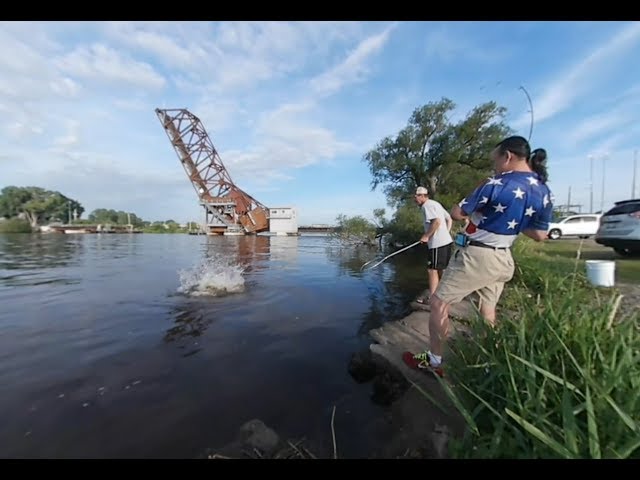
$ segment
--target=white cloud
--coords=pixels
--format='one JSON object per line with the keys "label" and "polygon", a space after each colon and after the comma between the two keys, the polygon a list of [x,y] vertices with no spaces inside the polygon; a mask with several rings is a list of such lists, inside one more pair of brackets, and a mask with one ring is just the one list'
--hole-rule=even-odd
{"label": "white cloud", "polygon": [[54,93],[59,96],[72,98],[78,95],[81,89],[80,85],[69,77],[63,77],[52,80],[49,84],[50,87],[53,92]]}
{"label": "white cloud", "polygon": [[[336,93],[350,84],[359,81],[368,72],[366,62],[375,53],[382,49],[395,25],[395,23],[381,32],[364,39],[340,62],[312,80],[315,92],[303,94],[297,101],[287,101],[259,116],[257,121],[239,106],[237,102],[212,99],[208,94],[197,107],[203,114],[198,114],[210,135],[217,130],[223,129],[241,116],[245,118],[245,125],[253,127],[255,141],[249,146],[241,150],[232,148],[220,149],[219,142],[212,138],[213,142],[221,151],[221,157],[232,177],[238,184],[247,182],[265,191],[273,189],[268,186],[292,179],[290,170],[329,161],[340,154],[356,151],[352,143],[339,139],[333,131],[319,124],[316,113],[320,105],[315,99],[313,94],[325,94]],[[248,50],[252,48],[260,50],[260,35],[256,33],[254,25],[241,24],[232,26],[226,25],[219,33],[222,45],[233,45],[237,48]],[[286,52],[294,47],[285,38],[294,34],[295,30],[272,27],[273,38],[269,41],[263,39],[264,44],[276,51]],[[232,75],[246,74],[246,69],[240,69]],[[224,87],[226,82],[223,76],[217,87]]]}
{"label": "white cloud", "polygon": [[[339,155],[358,150],[351,142],[339,139],[332,130],[319,124],[316,114],[320,104],[315,97],[335,93],[353,83],[362,80],[368,72],[367,63],[371,56],[383,48],[396,24],[392,24],[383,31],[364,39],[342,60],[312,80],[313,92],[304,94],[296,101],[288,101],[261,115],[255,123],[255,142],[247,148],[222,150],[221,157],[236,183],[250,183],[263,191],[272,190],[269,185],[292,179],[289,173],[293,170],[322,162],[327,162]],[[226,126],[229,119],[240,114],[237,106],[230,102],[219,101],[223,108],[203,108],[208,118],[200,117],[209,132],[210,125]],[[233,44],[245,49],[250,48],[251,29],[245,26],[222,30],[223,43]],[[273,48],[288,49],[287,42],[273,42]],[[284,38],[285,33],[279,31],[278,38]],[[214,112],[218,119],[212,119]]]}
{"label": "white cloud", "polygon": [[19,30],[12,24],[0,23],[0,72],[0,99],[11,102],[14,108],[19,108],[24,101],[38,101],[49,98],[52,93],[65,97],[72,97],[78,93],[80,86],[71,79],[61,75],[49,60],[56,55],[60,48],[58,44],[47,39],[42,32],[36,30],[30,36]]}
{"label": "white cloud", "polygon": [[297,125],[283,121],[278,121],[262,127],[260,139],[257,145],[241,150],[228,150],[221,153],[222,158],[233,178],[239,182],[249,180],[254,183],[263,185],[273,180],[283,180],[292,178],[286,172],[328,160],[341,153],[352,151],[352,146],[347,142],[338,140],[333,132],[324,128],[311,126]]}
{"label": "white cloud", "polygon": [[15,138],[25,138],[33,134],[39,134],[43,133],[43,128],[37,125],[28,124],[18,121],[8,124],[7,129],[9,135]]}
{"label": "white cloud", "polygon": [[178,86],[202,93],[213,92],[218,95],[249,89],[266,82],[302,68],[317,60],[321,60],[334,45],[353,38],[359,29],[357,24],[349,22],[234,22],[215,24],[194,22],[186,23],[126,23],[108,23],[104,29],[109,37],[140,52],[152,55],[154,59],[175,71],[174,81]]}
{"label": "white cloud", "polygon": [[56,66],[62,71],[73,76],[81,77],[99,82],[117,82],[150,89],[162,89],[166,84],[166,80],[149,64],[137,61],[125,55],[122,55],[112,48],[102,44],[97,43],[89,46],[80,46],[70,53],[55,61]]}
{"label": "white cloud", "polygon": [[53,146],[59,148],[63,151],[80,143],[79,132],[79,128],[80,126],[78,122],[73,120],[67,120],[66,134],[58,137],[53,140]]}
{"label": "white cloud", "polygon": [[9,103],[5,109],[11,116],[11,120],[3,125],[4,128],[0,127],[0,132],[4,131],[8,138],[8,143],[14,141],[21,142],[33,140],[34,136],[40,136],[47,128],[49,124],[48,114],[28,104],[23,105],[22,108],[16,108],[15,104]]}
{"label": "white cloud", "polygon": [[592,116],[579,123],[576,127],[569,131],[567,135],[567,141],[577,146],[585,142],[605,135],[609,136],[611,130],[629,123],[632,120],[633,116],[627,112],[624,112],[619,109],[608,112]]}
{"label": "white cloud", "polygon": [[511,49],[508,47],[494,48],[484,48],[479,45],[472,39],[467,37],[458,24],[455,32],[451,30],[448,26],[443,25],[429,31],[426,38],[425,54],[427,58],[435,58],[447,63],[454,62],[458,62],[462,59],[479,63],[494,63],[508,58],[511,54]]}
{"label": "white cloud", "polygon": [[614,151],[622,150],[625,144],[625,141],[631,138],[637,138],[639,130],[637,127],[632,131],[623,131],[607,136],[606,139],[596,144],[589,149],[589,154],[596,156],[610,155]]}
{"label": "white cloud", "polygon": [[322,74],[312,79],[310,83],[315,92],[321,95],[329,95],[337,92],[347,85],[353,83],[359,82],[364,80],[369,72],[367,63],[370,58],[382,49],[387,42],[392,31],[397,27],[397,22],[385,28],[382,32],[375,35],[370,36],[361,41],[351,53],[341,62]]}
{"label": "white cloud", "polygon": [[[539,123],[554,116],[570,107],[579,98],[596,86],[608,72],[606,65],[617,60],[640,40],[640,22],[633,22],[623,28],[607,42],[594,50],[585,58],[574,64],[551,80],[549,84],[540,97],[534,100],[534,106],[535,122]],[[528,114],[521,116],[514,124],[519,128],[529,123]]]}
{"label": "white cloud", "polygon": [[143,28],[143,25],[127,22],[114,22],[105,24],[105,32],[112,38],[130,46],[136,47],[141,50],[152,54],[165,65],[181,68],[191,67],[194,66],[199,56],[201,49],[192,50],[187,47],[180,45],[173,39],[171,35],[150,30]]}
{"label": "white cloud", "polygon": [[133,99],[129,98],[130,99],[118,99],[114,101],[114,106],[120,109],[127,111],[138,111],[143,110],[147,108],[147,104],[142,99],[134,98]]}

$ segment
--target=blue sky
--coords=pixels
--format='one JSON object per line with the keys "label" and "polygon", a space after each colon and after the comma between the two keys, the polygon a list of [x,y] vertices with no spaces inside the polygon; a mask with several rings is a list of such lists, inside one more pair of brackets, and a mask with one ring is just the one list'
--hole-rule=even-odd
{"label": "blue sky", "polygon": [[535,118],[532,146],[548,149],[551,186],[558,203],[565,203],[571,185],[572,200],[589,208],[589,155],[595,159],[594,207],[600,209],[603,157],[606,161],[604,207],[630,197],[634,148],[640,148],[640,22],[236,22],[222,23],[164,22],[36,23],[0,22],[0,142],[0,185],[35,185],[57,190],[82,202],[88,212],[99,207],[131,211],[148,220],[172,219],[180,221],[203,218],[195,193],[156,116],[154,108],[187,108],[201,118],[234,182],[269,207],[296,206],[301,224],[333,222],[338,213],[370,215],[375,207],[387,207],[383,194],[370,189],[370,174],[361,157],[381,139],[402,129],[416,106],[447,96],[458,105],[453,119],[460,118],[476,104],[493,99],[509,109],[508,122],[522,134],[529,136],[528,100],[518,86],[524,85],[533,99]]}

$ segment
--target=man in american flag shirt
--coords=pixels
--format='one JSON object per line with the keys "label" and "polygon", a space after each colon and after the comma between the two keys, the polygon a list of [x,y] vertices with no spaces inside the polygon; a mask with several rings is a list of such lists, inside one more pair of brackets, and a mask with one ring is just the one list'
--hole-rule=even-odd
{"label": "man in american flag shirt", "polygon": [[482,182],[475,190],[451,210],[453,220],[469,220],[461,242],[455,241],[459,246],[430,301],[430,351],[416,354],[405,352],[403,356],[404,362],[415,368],[429,369],[442,376],[442,352],[449,328],[448,305],[459,302],[475,291],[480,298],[480,313],[491,325],[495,324],[495,309],[506,282],[512,279],[515,267],[510,248],[520,232],[539,242],[546,239],[548,227],[552,217],[552,195],[547,185],[546,153],[542,148],[531,152],[528,141],[519,135],[505,139],[497,145],[491,154],[496,174]]}

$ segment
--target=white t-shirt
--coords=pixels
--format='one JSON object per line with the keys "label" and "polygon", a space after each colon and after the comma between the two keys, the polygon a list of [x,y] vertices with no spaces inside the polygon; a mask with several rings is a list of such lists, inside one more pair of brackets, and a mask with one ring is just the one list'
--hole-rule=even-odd
{"label": "white t-shirt", "polygon": [[430,227],[431,221],[437,218],[440,219],[440,224],[435,232],[430,238],[428,242],[428,248],[432,249],[441,247],[449,244],[453,242],[452,238],[447,227],[447,219],[451,218],[449,214],[440,203],[429,198],[422,206],[421,211],[422,209],[424,224],[424,231],[427,232]]}

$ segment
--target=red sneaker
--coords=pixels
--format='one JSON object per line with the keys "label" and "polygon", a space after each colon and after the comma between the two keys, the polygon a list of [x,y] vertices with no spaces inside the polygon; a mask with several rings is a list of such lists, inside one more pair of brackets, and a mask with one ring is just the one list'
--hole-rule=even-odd
{"label": "red sneaker", "polygon": [[422,353],[414,354],[408,351],[405,351],[402,356],[404,363],[408,366],[413,369],[430,371],[434,373],[440,377],[444,377],[444,373],[442,365],[435,367],[430,364],[428,353],[426,351]]}

